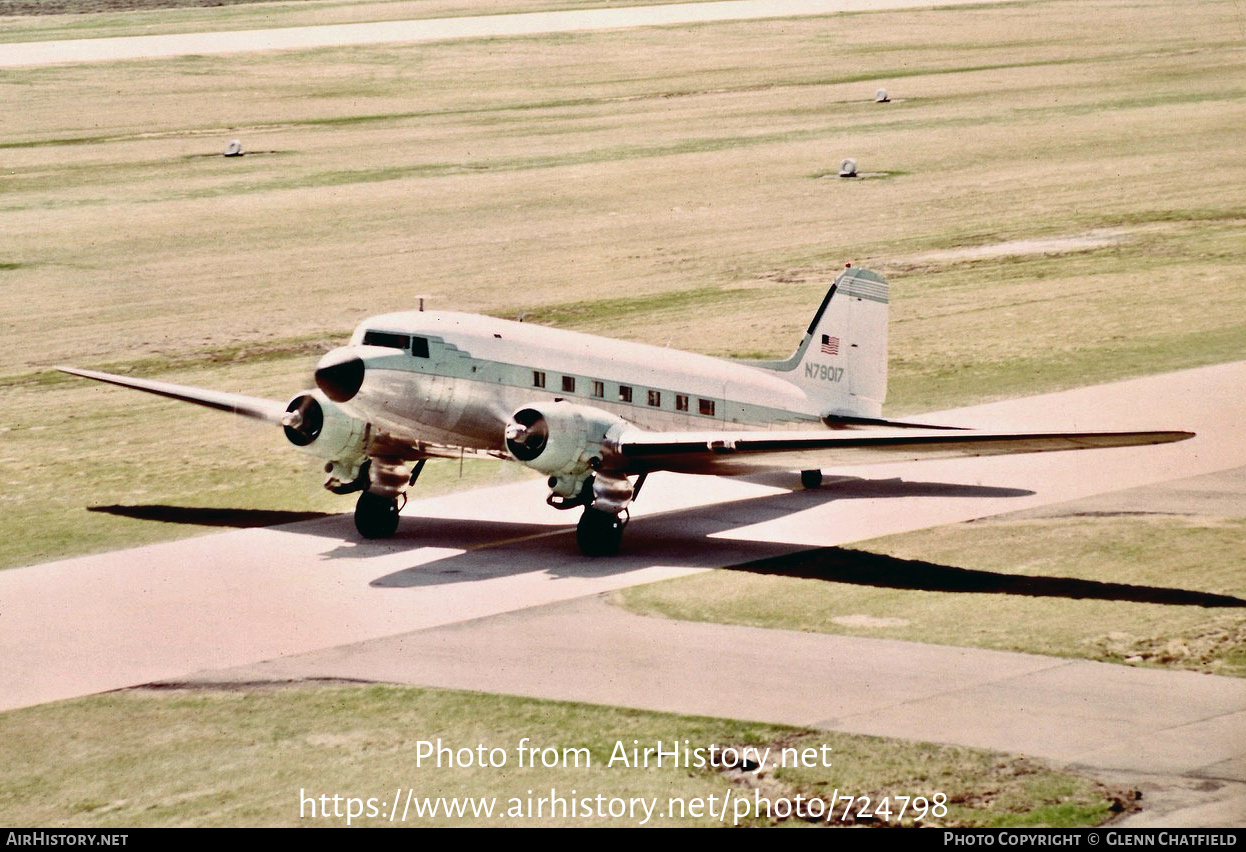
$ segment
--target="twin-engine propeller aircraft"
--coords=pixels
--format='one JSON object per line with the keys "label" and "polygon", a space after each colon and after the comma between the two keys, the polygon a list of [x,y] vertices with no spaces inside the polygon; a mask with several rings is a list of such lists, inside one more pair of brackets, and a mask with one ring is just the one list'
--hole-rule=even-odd
{"label": "twin-engine propeller aircraft", "polygon": [[422,311],[378,315],[360,324],[348,345],[325,354],[314,372],[316,386],[288,403],[70,368],[66,372],[279,424],[291,444],[326,461],[326,489],[341,494],[359,492],[354,521],[362,537],[385,538],[397,531],[401,501],[429,458],[458,458],[465,453],[513,460],[548,475],[548,504],[559,509],[584,508],[576,533],[581,552],[591,556],[614,554],[645,476],[655,471],[729,475],[801,469],[801,483],[810,488],[821,485],[823,466],[1168,443],[1193,436],[1179,431],[999,434],[881,419],[886,388],[888,284],[872,271],[849,268],[831,285],[793,356],[782,362],[739,362],[475,315]]}

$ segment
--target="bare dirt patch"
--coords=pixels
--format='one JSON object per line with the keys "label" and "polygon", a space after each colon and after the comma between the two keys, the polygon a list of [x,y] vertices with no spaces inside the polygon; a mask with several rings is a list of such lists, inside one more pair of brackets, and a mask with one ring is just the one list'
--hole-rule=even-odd
{"label": "bare dirt patch", "polygon": [[1037,255],[1057,255],[1095,250],[1121,244],[1129,239],[1123,231],[1097,231],[1079,235],[1051,238],[1013,240],[1000,243],[972,246],[943,251],[928,252],[908,259],[911,263],[951,262]]}
{"label": "bare dirt patch", "polygon": [[1203,625],[1176,636],[1134,636],[1123,631],[1116,631],[1097,639],[1094,644],[1096,649],[1105,659],[1133,664],[1152,664],[1204,671],[1217,674],[1226,673],[1232,659],[1240,655],[1240,649],[1246,646],[1246,622],[1234,621]]}
{"label": "bare dirt patch", "polygon": [[903,627],[909,624],[909,620],[904,619],[872,616],[864,614],[851,614],[853,615],[839,616],[831,619],[833,623],[843,626],[852,627],[876,628],[893,627]]}

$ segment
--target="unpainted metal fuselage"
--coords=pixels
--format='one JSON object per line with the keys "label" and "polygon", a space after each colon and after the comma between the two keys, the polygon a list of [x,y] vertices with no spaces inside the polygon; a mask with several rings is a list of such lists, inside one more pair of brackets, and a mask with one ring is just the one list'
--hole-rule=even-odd
{"label": "unpainted metal fuselage", "polygon": [[[359,325],[348,345],[325,355],[320,368],[357,357],[364,362],[363,382],[353,397],[339,404],[344,411],[395,437],[413,443],[425,442],[505,455],[502,430],[514,411],[524,405],[562,400],[594,407],[644,429],[661,432],[714,430],[727,426],[738,429],[815,428],[820,422],[822,403],[772,370],[698,354],[482,316],[449,312],[406,312],[374,316]],[[393,346],[367,345],[365,339],[392,335]]]}

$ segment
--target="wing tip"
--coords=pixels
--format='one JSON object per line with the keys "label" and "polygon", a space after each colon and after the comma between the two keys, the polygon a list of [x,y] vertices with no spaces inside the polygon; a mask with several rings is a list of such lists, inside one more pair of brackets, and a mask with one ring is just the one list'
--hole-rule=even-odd
{"label": "wing tip", "polygon": [[1177,442],[1187,440],[1196,437],[1198,433],[1190,431],[1168,431],[1159,433],[1165,437],[1162,442],[1166,443],[1171,442]]}

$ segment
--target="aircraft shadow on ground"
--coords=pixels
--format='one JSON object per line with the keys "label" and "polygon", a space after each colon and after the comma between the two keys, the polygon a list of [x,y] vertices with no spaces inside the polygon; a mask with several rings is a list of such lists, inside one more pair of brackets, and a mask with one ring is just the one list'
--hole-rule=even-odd
{"label": "aircraft shadow on ground", "polygon": [[[405,569],[376,579],[370,584],[377,587],[417,587],[469,581],[541,571],[555,577],[596,578],[626,573],[658,565],[673,565],[707,569],[791,553],[792,543],[717,538],[713,536],[749,525],[763,523],[839,500],[867,498],[934,497],[991,498],[1029,496],[1029,490],[945,483],[844,478],[817,490],[797,490],[635,518],[624,537],[622,553],[612,557],[591,560],[578,554],[571,528],[487,522],[465,519],[404,519],[397,540],[428,547],[475,548],[466,553]],[[372,543],[353,543],[326,556],[359,557],[359,548],[377,546]],[[790,473],[781,480],[784,485],[791,485]],[[569,523],[578,519],[578,513],[570,513]]]}
{"label": "aircraft shadow on ground", "polygon": [[[225,507],[200,507],[159,504],[86,506],[87,511],[152,522],[239,529],[303,524],[297,532],[344,540],[344,547],[333,555],[358,558],[363,550],[373,549],[378,553],[392,553],[395,544],[455,548],[497,541],[503,546],[514,540],[538,535],[556,528],[548,525],[456,519],[429,519],[406,514],[394,539],[370,542],[358,539],[346,513],[334,513]],[[900,479],[874,480],[846,478],[830,479],[822,490],[809,491],[801,490],[756,499],[764,500],[776,498],[791,501],[790,505],[758,520],[764,520],[838,499],[916,496],[993,497],[1028,496],[1034,492],[1017,489],[938,483],[906,482]],[[774,474],[746,478],[755,483],[791,486],[792,474]],[[569,513],[567,526],[573,525],[579,513]],[[712,506],[694,511],[712,514],[717,507]],[[749,505],[755,501],[740,501],[723,505]],[[340,523],[304,523],[336,519]]]}
{"label": "aircraft shadow on ground", "polygon": [[992,594],[1142,603],[1213,608],[1246,607],[1246,600],[1232,596],[1172,588],[1134,585],[1063,577],[1021,575],[962,568],[836,547],[830,547],[733,565],[728,570],[884,588],[955,593]]}
{"label": "aircraft shadow on ground", "polygon": [[[835,547],[791,553],[792,544],[715,538],[716,534],[845,499],[919,497],[998,498],[1028,496],[1034,492],[1018,489],[948,483],[839,478],[814,491],[799,490],[641,517],[625,536],[623,553],[608,559],[586,559],[576,552],[569,517],[567,526],[405,516],[395,539],[373,542],[352,540],[354,531],[348,516],[311,512],[160,505],[92,506],[87,510],[140,520],[239,529],[298,524],[298,532],[343,540],[342,546],[324,554],[324,558],[364,558],[413,547],[468,548],[466,553],[418,565],[372,580],[373,587],[399,588],[433,586],[541,571],[556,577],[590,578],[617,575],[661,564],[711,568],[729,565],[730,570],[884,588],[975,594],[983,593],[1211,607],[1246,607],[1242,598],[1172,588],[1132,585],[1062,577],[1030,576],[961,568]],[[791,485],[791,474],[749,477],[760,484]]]}
{"label": "aircraft shadow on ground", "polygon": [[[142,520],[235,528],[247,528],[297,523],[298,532],[342,540],[342,545],[322,555],[326,559],[382,556],[406,549],[430,547],[467,552],[422,563],[372,580],[373,587],[400,588],[436,586],[536,572],[567,578],[600,578],[663,565],[734,570],[872,587],[957,593],[992,594],[1214,607],[1246,607],[1246,599],[1174,588],[1122,584],[1062,577],[1020,575],[962,568],[835,547],[793,553],[791,543],[716,538],[719,534],[841,500],[916,497],[992,498],[1029,496],[1034,492],[1021,489],[893,479],[875,480],[848,477],[831,480],[821,489],[792,491],[638,517],[625,535],[622,553],[614,557],[592,560],[578,554],[571,528],[579,513],[569,512],[567,525],[556,526],[465,518],[423,518],[405,515],[395,538],[379,541],[358,541],[348,514],[158,505],[89,507],[94,511]],[[790,486],[792,474],[749,477],[755,483]]]}
{"label": "aircraft shadow on ground", "polygon": [[242,529],[273,526],[332,517],[329,513],[211,507],[189,507],[154,504],[129,506],[121,505],[89,506],[86,511],[109,514],[139,520],[192,525]]}

